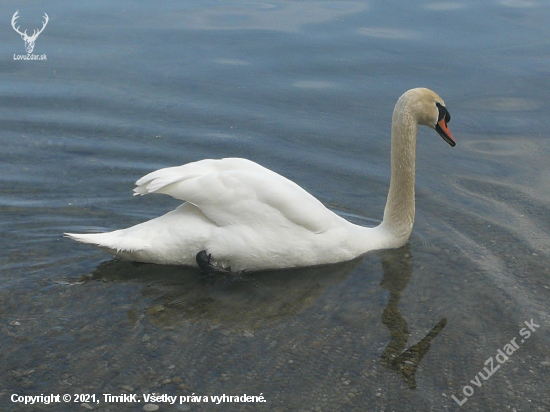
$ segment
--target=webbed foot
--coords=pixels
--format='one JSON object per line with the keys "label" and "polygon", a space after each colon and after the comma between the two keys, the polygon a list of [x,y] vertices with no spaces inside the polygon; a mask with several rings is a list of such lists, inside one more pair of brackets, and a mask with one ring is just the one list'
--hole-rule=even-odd
{"label": "webbed foot", "polygon": [[199,251],[196,256],[196,261],[202,273],[206,275],[215,274],[221,274],[232,275],[231,268],[221,268],[216,266],[211,263],[212,255],[207,253],[206,250]]}

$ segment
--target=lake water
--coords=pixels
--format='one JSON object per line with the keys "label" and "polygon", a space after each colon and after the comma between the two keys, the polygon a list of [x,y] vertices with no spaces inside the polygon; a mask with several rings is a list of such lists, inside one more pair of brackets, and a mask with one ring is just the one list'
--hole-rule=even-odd
{"label": "lake water", "polygon": [[[549,411],[550,358],[550,149],[548,142],[550,71],[550,4],[535,0],[420,2],[416,1],[179,1],[1,2],[0,153],[0,406],[2,411],[143,411],[145,394],[198,397],[175,402],[153,401],[162,411]],[[62,232],[108,231],[130,226],[174,209],[180,202],[164,196],[132,197],[133,182],[152,170],[206,158],[247,157],[297,182],[334,210],[353,221],[369,226],[382,217],[389,181],[389,132],[393,105],[404,90],[427,86],[442,96],[452,116],[450,128],[459,143],[452,149],[428,128],[420,128],[417,155],[417,216],[410,242],[400,250],[373,252],[357,260],[335,266],[253,274],[237,279],[200,277],[198,270],[116,261],[104,252],[62,238]],[[21,30],[39,29],[44,11],[50,18],[32,53],[48,57],[41,61],[14,60],[25,53],[24,43],[9,23],[17,9]],[[71,403],[25,405],[11,400],[13,396],[71,394]],[[215,404],[210,396],[262,396],[265,402]],[[136,394],[138,402],[116,403],[103,394]],[[96,395],[75,400],[74,394]]]}

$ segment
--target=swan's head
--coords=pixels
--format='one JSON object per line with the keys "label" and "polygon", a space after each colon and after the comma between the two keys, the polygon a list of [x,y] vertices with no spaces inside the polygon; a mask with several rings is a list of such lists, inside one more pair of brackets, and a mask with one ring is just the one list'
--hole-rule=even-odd
{"label": "swan's head", "polygon": [[418,123],[429,127],[435,130],[450,146],[454,147],[456,142],[449,129],[448,124],[451,118],[443,100],[434,92],[425,88],[418,88],[407,91],[400,99],[413,114],[416,118]]}

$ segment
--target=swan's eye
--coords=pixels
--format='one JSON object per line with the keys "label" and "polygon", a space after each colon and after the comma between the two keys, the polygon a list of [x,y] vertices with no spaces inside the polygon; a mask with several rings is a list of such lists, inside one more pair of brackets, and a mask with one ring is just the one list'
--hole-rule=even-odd
{"label": "swan's eye", "polygon": [[436,103],[436,105],[439,111],[438,120],[438,122],[445,118],[445,123],[446,123],[450,122],[451,118],[450,114],[444,106],[439,103]]}

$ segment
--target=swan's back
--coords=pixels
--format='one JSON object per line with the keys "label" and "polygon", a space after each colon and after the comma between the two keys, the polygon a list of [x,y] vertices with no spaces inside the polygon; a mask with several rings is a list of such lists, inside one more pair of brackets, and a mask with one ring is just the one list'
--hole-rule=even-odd
{"label": "swan's back", "polygon": [[135,195],[143,195],[153,193],[162,193],[195,205],[218,226],[237,225],[248,225],[268,223],[267,217],[277,212],[290,222],[316,233],[319,233],[329,229],[339,217],[330,211],[318,200],[298,185],[286,178],[252,161],[238,158],[227,158],[218,160],[209,159],[191,163],[182,166],[162,169],[148,174],[136,182]]}

